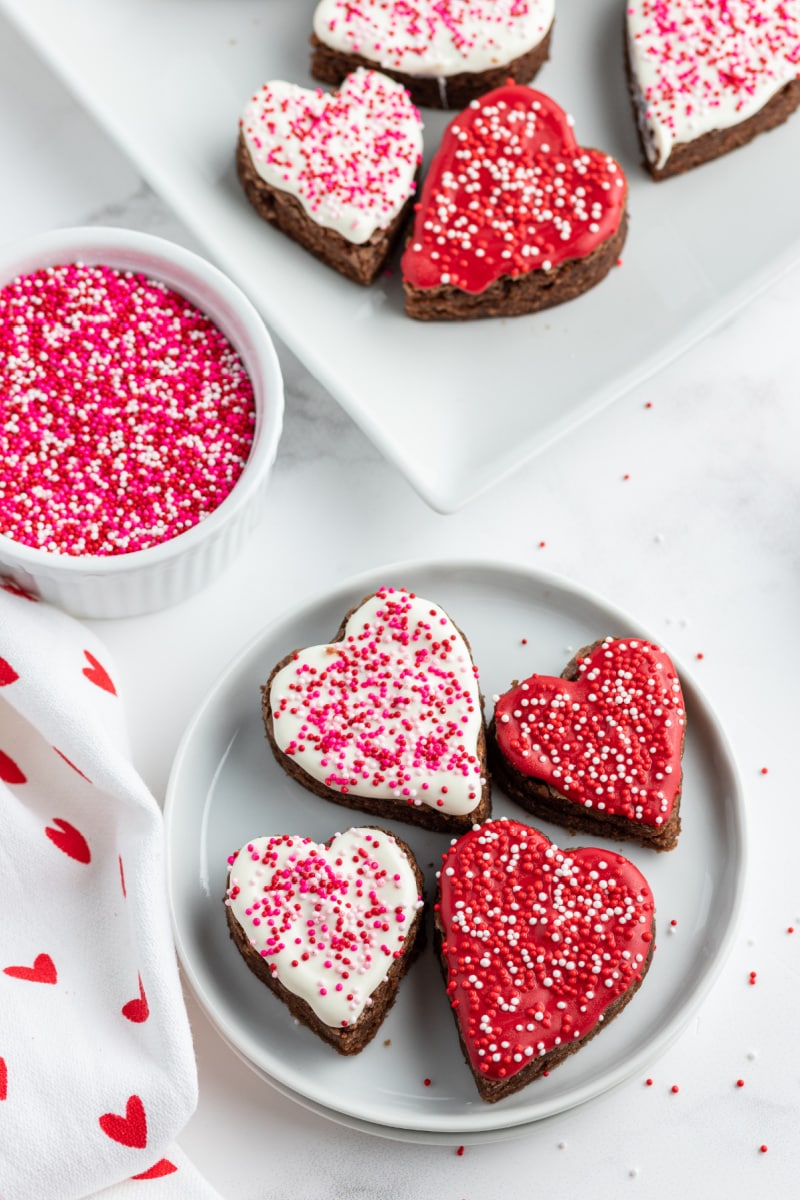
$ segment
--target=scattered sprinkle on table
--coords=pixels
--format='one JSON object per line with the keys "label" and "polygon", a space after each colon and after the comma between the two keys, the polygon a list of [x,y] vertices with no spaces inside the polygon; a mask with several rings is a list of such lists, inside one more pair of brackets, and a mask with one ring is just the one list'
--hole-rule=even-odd
{"label": "scattered sprinkle on table", "polygon": [[0,533],[25,545],[63,555],[111,555],[141,550],[173,538],[198,523],[221,504],[239,478],[252,446],[255,418],[253,388],[235,348],[207,316],[166,284],[109,266],[72,263],[42,269],[19,276],[0,290]]}

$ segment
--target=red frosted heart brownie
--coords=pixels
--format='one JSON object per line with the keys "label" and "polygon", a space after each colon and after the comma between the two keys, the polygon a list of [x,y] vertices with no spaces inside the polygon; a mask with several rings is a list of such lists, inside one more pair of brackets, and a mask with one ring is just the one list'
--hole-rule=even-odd
{"label": "red frosted heart brownie", "polygon": [[408,590],[387,587],[363,600],[345,616],[331,643],[293,651],[275,667],[262,694],[265,729],[278,762],[290,776],[321,797],[384,818],[393,818],[436,830],[460,832],[490,815],[490,791],[485,762],[485,725],[476,669],[465,638],[442,608]]}
{"label": "red frosted heart brownie", "polygon": [[350,828],[322,846],[305,837],[288,835],[255,838],[230,857],[225,902],[230,935],[250,969],[287,1005],[293,1016],[344,1055],[356,1054],[373,1038],[395,998],[399,984],[415,954],[422,931],[423,879],[411,849],[400,839],[380,828]]}
{"label": "red frosted heart brownie", "polygon": [[318,89],[311,91],[283,81],[268,82],[250,99],[241,118],[237,157],[238,175],[248,199],[259,214],[334,269],[361,284],[371,284],[385,264],[399,236],[416,190],[416,178],[422,158],[422,122],[404,87],[376,71],[358,70],[347,78],[338,92],[329,95]]}
{"label": "red frosted heart brownie", "polygon": [[520,315],[571,300],[599,283],[617,261],[627,233],[627,182],[620,166],[610,155],[577,145],[569,117],[547,95],[523,86],[507,84],[476,100],[448,126],[426,177],[413,228],[401,262],[407,314],[418,319],[437,320]]}
{"label": "red frosted heart brownie", "polygon": [[673,850],[680,831],[681,762],[686,722],[683,696],[675,668],[664,651],[643,639],[606,639],[580,651],[559,677],[535,674],[497,698],[490,733],[494,780],[509,796],[538,817],[567,827],[609,837],[635,840],[657,850]]}
{"label": "red frosted heart brownie", "polygon": [[461,108],[475,98],[510,78],[528,83],[547,59],[554,17],[554,0],[320,0],[314,14],[312,73],[319,80],[337,85],[349,72],[360,66],[377,67],[405,85],[418,105],[439,108]]}
{"label": "red frosted heart brownie", "polygon": [[752,138],[784,121],[800,104],[800,0],[636,0],[629,0],[627,11],[627,54],[629,82],[645,163],[654,179],[666,178],[696,166],[749,142]]}
{"label": "red frosted heart brownie", "polygon": [[510,820],[492,821],[456,840],[443,856],[435,914],[436,937],[449,998],[465,1056],[482,1099],[492,1103],[516,1092],[578,1050],[624,1008],[639,987],[649,967],[654,946],[655,908],[649,885],[635,866],[621,855],[597,848],[560,849],[537,830]]}

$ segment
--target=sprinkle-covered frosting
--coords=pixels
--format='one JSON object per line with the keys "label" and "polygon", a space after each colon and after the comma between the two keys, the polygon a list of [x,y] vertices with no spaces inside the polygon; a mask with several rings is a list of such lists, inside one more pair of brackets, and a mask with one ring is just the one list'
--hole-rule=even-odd
{"label": "sprinkle-covered frosting", "polygon": [[612,1004],[643,976],[653,937],[654,901],[646,881],[634,865],[619,854],[596,848],[561,850],[538,831],[509,819],[481,825],[457,840],[443,856],[437,911],[443,931],[443,952],[447,969],[447,990],[473,1070],[491,1080],[508,1080],[536,1059],[589,1036]]}
{"label": "sprinkle-covered frosting", "polygon": [[443,609],[403,589],[383,588],[351,614],[341,642],[301,650],[275,675],[268,695],[276,745],[310,776],[344,795],[364,796],[418,807],[424,805],[446,814],[468,814],[481,803],[482,784],[478,742],[483,723],[476,668],[463,638]]}
{"label": "sprinkle-covered frosting", "polygon": [[616,640],[609,637],[588,654],[578,659],[578,680],[571,682],[558,677],[534,675],[496,700],[495,715],[497,747],[517,772],[549,784],[571,801],[604,815],[616,815],[648,825],[660,826],[668,820],[681,787],[681,757],[685,724],[684,703],[679,680],[668,656],[660,648],[639,639]]}
{"label": "sprinkle-covered frosting", "polygon": [[145,549],[170,539],[197,524],[226,498],[243,470],[252,445],[255,417],[253,389],[240,358],[224,334],[195,306],[161,282],[108,266],[73,263],[50,267],[17,277],[0,290],[0,534],[31,547],[63,555],[112,555]]}
{"label": "sprinkle-covered frosting", "polygon": [[395,961],[404,954],[406,940],[422,901],[413,867],[395,839],[384,831],[368,828],[353,828],[335,836],[327,847],[304,837],[288,835],[256,838],[228,859],[229,873],[226,903],[273,975],[289,991],[305,1000],[323,1023],[337,1029],[356,1023]]}
{"label": "sprinkle-covered frosting", "polygon": [[465,72],[479,72],[506,65],[531,50],[544,39],[553,22],[555,0],[321,0],[314,14],[314,31],[319,40],[340,53],[357,55],[381,66],[407,75],[445,77]]}
{"label": "sprinkle-covered frosting", "polygon": [[568,117],[547,95],[522,85],[508,84],[472,102],[448,127],[426,177],[412,235],[402,260],[403,279],[419,290],[450,286],[477,295],[502,276],[518,277],[535,270],[551,271],[567,260],[585,257],[616,233],[624,213],[627,187],[621,167],[611,156],[578,146]]}
{"label": "sprinkle-covered frosting", "polygon": [[627,31],[632,76],[638,92],[639,120],[648,157],[659,169],[666,164],[674,144],[691,142],[709,131],[735,126],[759,111],[785,85],[800,75],[800,0],[642,0],[631,0],[627,9]]}
{"label": "sprinkle-covered frosting", "polygon": [[337,92],[311,91],[281,80],[267,83],[247,102],[241,121],[241,129],[255,169],[266,183],[297,198],[310,218],[319,225],[334,230],[354,244],[363,244],[378,230],[387,229],[415,189],[415,175],[422,158],[422,121],[405,88],[376,71],[359,69],[348,77]]}

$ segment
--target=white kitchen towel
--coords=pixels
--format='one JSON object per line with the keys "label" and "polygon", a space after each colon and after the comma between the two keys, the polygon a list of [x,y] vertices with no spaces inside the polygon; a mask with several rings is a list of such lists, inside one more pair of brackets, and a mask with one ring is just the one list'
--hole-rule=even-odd
{"label": "white kitchen towel", "polygon": [[108,651],[86,626],[0,578],[0,1197],[4,1200],[71,1200],[102,1192],[115,1200],[201,1200],[217,1196],[172,1144],[196,1106],[197,1086],[194,1053],[177,970],[166,897],[163,822],[157,803],[131,765],[122,703]]}

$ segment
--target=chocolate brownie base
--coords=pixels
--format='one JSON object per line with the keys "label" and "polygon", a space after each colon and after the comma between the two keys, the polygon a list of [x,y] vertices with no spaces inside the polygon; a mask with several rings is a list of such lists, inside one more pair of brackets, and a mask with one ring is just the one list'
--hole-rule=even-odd
{"label": "chocolate brownie base", "polygon": [[[573,836],[580,832],[616,840],[634,841],[647,848],[662,851],[671,851],[677,844],[681,828],[680,811],[681,791],[677,794],[669,819],[661,826],[650,825],[618,815],[601,812],[595,808],[587,809],[569,799],[550,784],[522,774],[513,767],[499,749],[496,737],[496,722],[493,716],[488,729],[489,758],[493,781],[509,797],[534,816],[565,828]],[[561,677],[572,682],[579,677],[578,660],[589,654],[601,643],[597,642],[580,650],[563,671]],[[515,680],[511,687],[518,686]]]}
{"label": "chocolate brownie base", "polygon": [[626,64],[628,85],[641,146],[643,165],[654,180],[659,181],[683,173],[747,144],[759,135],[772,129],[785,122],[800,106],[800,77],[790,81],[755,114],[734,126],[708,132],[689,142],[675,143],[666,162],[660,167],[650,160],[647,154],[647,136],[643,127],[641,94],[631,68],[626,36]]}
{"label": "chocolate brownie base", "polygon": [[[418,955],[425,941],[424,909],[420,908],[412,921],[404,943],[402,956],[393,960],[387,977],[372,994],[372,1004],[367,1007],[357,1021],[345,1028],[332,1027],[322,1022],[307,1002],[288,990],[272,973],[261,956],[251,945],[244,930],[227,904],[226,913],[230,936],[250,970],[286,1005],[295,1019],[307,1027],[343,1056],[358,1054],[374,1037],[395,1001],[400,981]],[[376,830],[392,838],[403,851],[412,867],[417,881],[418,895],[423,896],[424,880],[413,853],[407,844],[390,831],[375,826]]]}
{"label": "chocolate brownie base", "polygon": [[[556,1067],[577,1051],[608,1025],[626,1006],[639,989],[649,969],[655,944],[655,918],[651,925],[652,937],[648,954],[639,977],[630,988],[616,999],[605,1012],[603,1020],[599,1022],[585,1035],[536,1058],[514,1075],[506,1079],[493,1079],[473,1070],[460,1028],[456,1021],[463,1057],[472,1074],[481,1099],[488,1103],[495,1103],[521,1090],[535,1080]],[[446,986],[448,979],[447,963],[442,951],[443,932],[437,912],[434,924],[434,943]]]}
{"label": "chocolate brownie base", "polygon": [[493,317],[512,317],[540,311],[576,298],[602,281],[619,259],[627,235],[627,212],[614,235],[584,258],[567,260],[550,271],[536,270],[520,276],[502,276],[481,293],[473,294],[448,285],[427,289],[418,289],[404,280],[405,310],[408,316],[420,320],[466,320]]}
{"label": "chocolate brownie base", "polygon": [[[296,650],[283,658],[273,669],[266,684],[262,689],[262,714],[267,738],[277,762],[290,777],[315,794],[338,805],[383,819],[396,820],[430,830],[458,835],[487,820],[491,815],[491,788],[487,760],[487,743],[485,726],[480,728],[477,750],[483,784],[480,800],[477,806],[465,815],[447,814],[425,805],[404,804],[397,801],[349,793],[330,788],[307,773],[292,756],[284,754],[276,742],[270,700],[271,685],[278,672],[294,658]],[[349,610],[331,641],[335,643],[342,639],[349,617],[366,602],[368,595]],[[463,632],[458,630],[469,650],[469,643]],[[479,700],[483,708],[483,696]]]}
{"label": "chocolate brownie base", "polygon": [[248,200],[260,216],[297,242],[321,261],[356,283],[369,286],[380,274],[400,237],[416,196],[414,191],[386,230],[377,230],[363,245],[350,242],[336,231],[319,225],[309,217],[299,200],[287,192],[274,188],[262,179],[255,167],[244,138],[240,132],[236,154],[237,174]]}
{"label": "chocolate brownie base", "polygon": [[553,24],[545,36],[533,49],[508,63],[480,72],[464,72],[450,76],[414,76],[390,69],[356,54],[350,54],[333,49],[312,34],[310,41],[312,46],[311,73],[316,80],[337,86],[351,73],[361,66],[377,70],[405,86],[409,92],[414,103],[420,107],[443,109],[463,109],[474,99],[511,79],[520,83],[529,83],[548,59]]}

